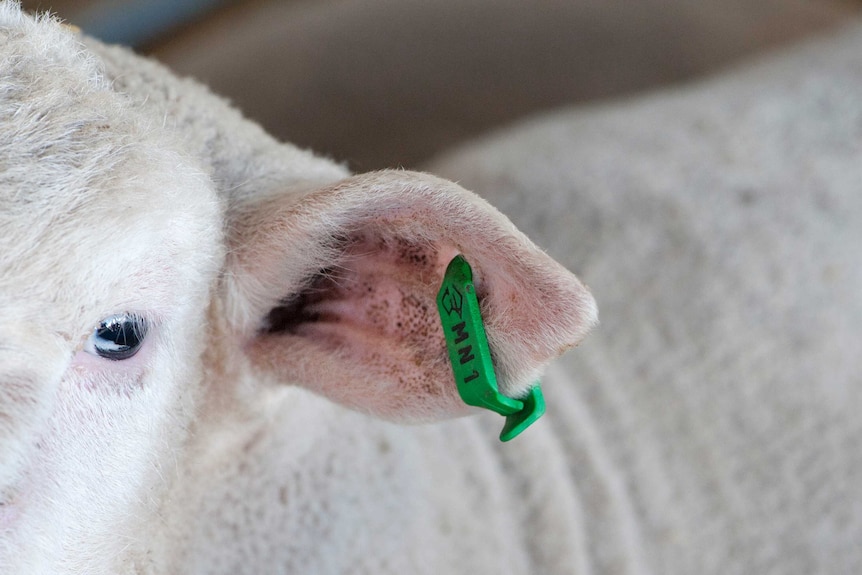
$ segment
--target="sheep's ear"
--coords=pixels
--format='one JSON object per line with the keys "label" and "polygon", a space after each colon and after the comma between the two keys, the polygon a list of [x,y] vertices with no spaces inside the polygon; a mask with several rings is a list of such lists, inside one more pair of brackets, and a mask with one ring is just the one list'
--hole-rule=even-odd
{"label": "sheep's ear", "polygon": [[502,215],[478,197],[449,182],[423,174],[395,171],[356,176],[297,197],[272,199],[231,213],[231,235],[225,294],[230,323],[256,368],[275,374],[282,381],[303,386],[355,409],[397,421],[428,421],[467,412],[458,395],[435,300],[447,265],[459,253],[471,264],[501,393],[515,397],[525,394],[547,362],[578,343],[596,321],[595,301],[578,279],[537,248]]}

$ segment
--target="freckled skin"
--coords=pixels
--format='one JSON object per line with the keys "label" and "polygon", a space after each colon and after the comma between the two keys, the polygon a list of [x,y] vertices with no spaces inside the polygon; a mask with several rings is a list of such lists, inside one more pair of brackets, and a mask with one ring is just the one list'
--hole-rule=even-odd
{"label": "freckled skin", "polygon": [[420,363],[431,348],[438,357],[441,349],[434,345],[428,345],[428,341],[443,341],[442,330],[436,316],[435,297],[442,277],[438,248],[432,245],[420,245],[400,237],[371,239],[361,235],[348,239],[340,262],[329,270],[325,270],[313,279],[308,288],[269,318],[274,331],[281,329],[314,329],[320,323],[349,324],[354,328],[367,333],[370,340],[374,342],[376,336],[387,336],[411,343],[417,356],[416,363]]}
{"label": "freckled skin", "polygon": [[[429,375],[419,375],[414,379],[405,375],[400,362],[386,366],[387,357],[375,352],[382,336],[405,345],[411,353],[406,360],[425,371],[438,368],[446,359],[442,328],[437,317],[435,299],[442,276],[438,248],[431,245],[420,245],[399,237],[382,237],[375,240],[360,235],[349,239],[337,273],[319,275],[306,293],[299,297],[304,300],[295,315],[306,318],[305,330],[312,332],[326,323],[346,325],[365,334],[359,341],[369,341],[368,345],[354,347],[354,353],[397,377],[401,386],[421,388],[420,395],[435,397],[447,392],[445,387],[427,383],[437,379]],[[338,336],[335,332],[333,344],[337,345]]]}

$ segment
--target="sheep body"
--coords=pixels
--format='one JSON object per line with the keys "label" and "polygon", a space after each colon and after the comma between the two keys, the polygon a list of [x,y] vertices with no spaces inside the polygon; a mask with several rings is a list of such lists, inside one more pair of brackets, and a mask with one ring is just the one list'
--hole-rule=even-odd
{"label": "sheep body", "polygon": [[482,193],[593,288],[602,310],[602,324],[580,351],[563,359],[553,375],[577,381],[559,386],[572,394],[567,434],[573,480],[586,500],[587,548],[596,572],[710,573],[853,573],[862,568],[859,540],[862,529],[861,381],[858,352],[862,339],[862,193],[862,72],[862,29],[858,22],[827,39],[816,40],[690,87],[659,92],[637,100],[555,113],[493,135],[441,158],[428,168]]}

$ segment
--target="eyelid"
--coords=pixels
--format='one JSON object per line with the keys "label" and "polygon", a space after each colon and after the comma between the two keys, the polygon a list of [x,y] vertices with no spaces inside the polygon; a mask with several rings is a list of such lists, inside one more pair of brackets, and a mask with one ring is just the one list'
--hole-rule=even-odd
{"label": "eyelid", "polygon": [[101,310],[100,315],[92,314],[90,317],[96,316],[97,319],[91,324],[83,326],[85,330],[79,337],[75,352],[81,352],[86,350],[87,345],[94,330],[98,328],[102,322],[111,317],[124,314],[136,316],[144,320],[148,326],[147,341],[158,334],[158,327],[163,323],[165,315],[163,309],[158,311],[135,306],[130,306],[124,309],[118,306],[107,310]]}
{"label": "eyelid", "polygon": [[126,315],[143,320],[151,329],[155,326],[161,324],[163,315],[153,311],[142,311],[138,308],[131,307],[117,311],[117,307],[105,312],[103,311],[91,325],[87,326],[87,330],[83,335],[82,339],[86,340],[92,332],[92,330],[97,328],[105,321],[113,317]]}
{"label": "eyelid", "polygon": [[135,378],[145,370],[152,360],[154,343],[148,336],[137,354],[128,359],[121,361],[113,361],[88,353],[82,349],[75,353],[70,366],[72,374],[81,382],[89,381],[88,385],[95,381],[102,385],[113,385],[119,382],[126,382],[130,376]]}
{"label": "eyelid", "polygon": [[136,326],[141,325],[146,326],[146,331],[149,331],[150,322],[141,314],[133,312],[124,312],[122,313],[114,314],[105,318],[99,322],[95,329],[101,328],[102,326],[107,327],[118,323],[125,318],[129,318],[134,321]]}

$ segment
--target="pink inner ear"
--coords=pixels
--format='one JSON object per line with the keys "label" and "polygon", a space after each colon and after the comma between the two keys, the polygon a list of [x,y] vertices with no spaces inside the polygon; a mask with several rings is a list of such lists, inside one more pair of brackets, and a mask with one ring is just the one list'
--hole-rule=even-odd
{"label": "pink inner ear", "polygon": [[431,338],[442,341],[442,330],[437,315],[435,297],[447,265],[457,253],[454,248],[408,242],[403,238],[370,238],[366,236],[357,236],[349,240],[342,259],[336,266],[323,270],[314,278],[309,286],[287,304],[272,311],[269,318],[270,332],[286,331],[316,337],[338,344],[349,337],[353,339],[352,345],[381,345],[380,339],[393,339],[396,344],[410,343],[425,348]]}
{"label": "pink inner ear", "polygon": [[447,264],[461,251],[471,264],[501,392],[513,397],[526,392],[548,360],[580,341],[595,321],[595,305],[588,291],[576,278],[542,252],[497,211],[456,185],[427,175],[404,172],[384,172],[352,177],[330,188],[316,191],[292,203],[260,206],[237,216],[236,248],[228,254],[234,273],[226,275],[227,309],[251,359],[260,370],[284,382],[301,385],[355,409],[398,421],[429,421],[469,412],[457,392],[436,307],[436,298]]}
{"label": "pink inner ear", "polygon": [[[455,389],[436,306],[436,295],[447,265],[458,252],[454,246],[411,241],[402,237],[361,235],[350,237],[338,264],[321,271],[301,293],[273,310],[268,316],[268,337],[262,338],[261,349],[280,353],[284,363],[286,348],[291,339],[301,339],[304,355],[294,367],[294,374],[303,377],[301,383],[334,399],[365,411],[401,418],[414,416],[418,419],[465,412]],[[309,369],[301,365],[312,360],[309,353],[330,366],[325,369]],[[270,347],[274,341],[279,340],[280,351]],[[345,364],[350,371],[343,374]]]}

